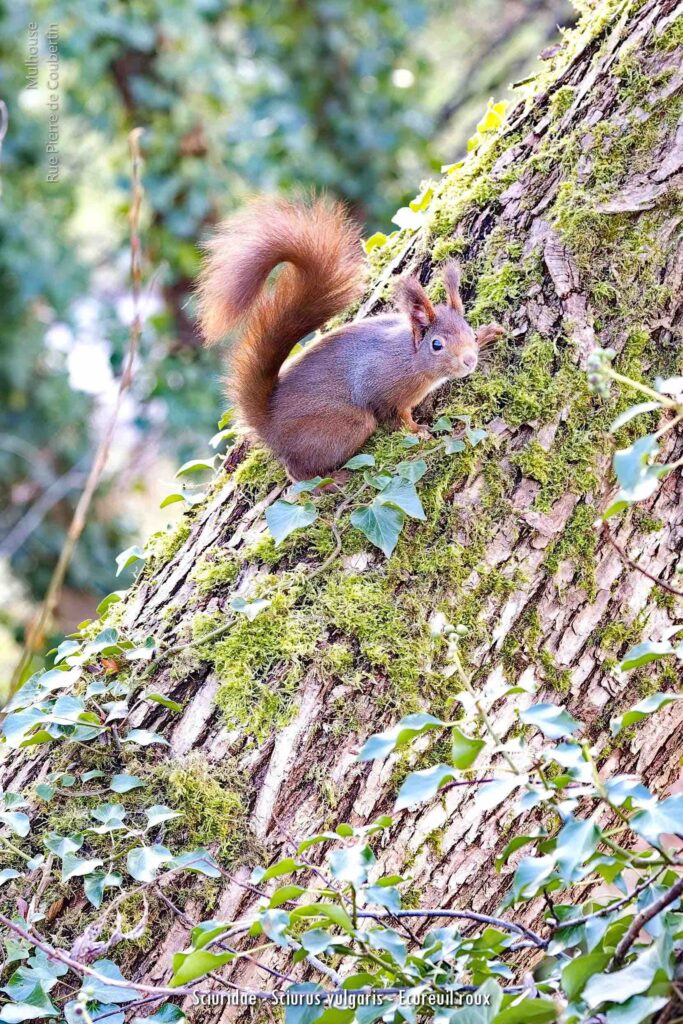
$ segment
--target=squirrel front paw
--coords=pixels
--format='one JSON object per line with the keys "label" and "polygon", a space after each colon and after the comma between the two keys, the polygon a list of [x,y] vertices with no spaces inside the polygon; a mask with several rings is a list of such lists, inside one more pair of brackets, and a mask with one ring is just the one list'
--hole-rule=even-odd
{"label": "squirrel front paw", "polygon": [[506,331],[502,326],[496,323],[492,323],[479,328],[476,334],[476,340],[480,349],[485,347],[498,340],[505,335]]}

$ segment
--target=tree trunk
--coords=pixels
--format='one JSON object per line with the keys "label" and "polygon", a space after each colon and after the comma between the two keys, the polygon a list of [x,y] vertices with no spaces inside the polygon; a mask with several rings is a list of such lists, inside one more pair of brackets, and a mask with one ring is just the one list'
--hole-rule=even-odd
{"label": "tree trunk", "polygon": [[[345,820],[361,823],[390,811],[406,758],[362,765],[355,756],[361,742],[412,709],[449,712],[454,692],[438,670],[443,650],[428,628],[435,611],[468,627],[467,656],[484,694],[499,677],[537,683],[540,697],[564,702],[589,728],[606,772],[639,772],[660,795],[678,778],[683,736],[683,706],[675,703],[616,745],[610,741],[609,719],[643,695],[676,682],[669,669],[614,675],[618,656],[643,635],[657,639],[682,609],[626,564],[592,524],[612,495],[608,426],[621,399],[596,400],[585,386],[584,358],[597,343],[617,349],[621,371],[648,379],[680,369],[683,257],[680,233],[683,149],[680,3],[650,0],[609,17],[587,14],[536,84],[539,92],[513,110],[503,133],[483,137],[471,158],[439,183],[417,234],[402,233],[373,252],[374,283],[360,316],[380,308],[392,276],[413,268],[428,283],[446,256],[457,253],[464,269],[464,301],[473,325],[497,318],[509,332],[483,369],[437,394],[433,412],[467,415],[490,432],[486,441],[459,456],[437,456],[419,487],[428,520],[411,524],[388,561],[340,515],[341,553],[322,574],[308,578],[334,548],[330,524],[339,499],[323,495],[319,522],[274,548],[262,515],[286,483],[281,470],[267,455],[242,444],[233,449],[206,502],[193,508],[170,539],[164,539],[125,600],[105,614],[105,623],[140,641],[151,634],[172,650],[159,660],[151,688],[185,705],[181,714],[146,701],[135,705],[128,724],[160,731],[171,745],[135,755],[111,753],[118,770],[154,771],[192,817],[191,791],[199,834],[233,873],[206,908],[206,888],[193,889],[183,904],[187,918],[232,918],[251,905],[247,864],[289,852],[288,843]],[[396,815],[385,870],[409,868],[422,904],[495,912],[508,887],[509,869],[497,874],[492,865],[510,832],[523,830],[505,804],[482,817],[464,786],[450,790],[436,803]],[[683,534],[683,483],[673,473],[644,512],[628,514],[615,532],[619,542],[649,572],[667,580],[675,570]],[[170,954],[187,943],[187,923],[159,902],[150,942],[124,947],[129,975],[157,982],[169,976]],[[55,754],[36,747],[5,765],[8,788],[19,790],[58,766],[80,762],[81,748]],[[70,908],[53,924],[65,943],[83,928],[88,910],[75,879],[67,888]],[[229,609],[235,594],[251,596],[267,584],[272,604],[251,623]],[[400,435],[383,433],[368,444],[380,466],[404,459]],[[235,815],[222,834],[206,802],[216,782]],[[227,976],[247,986],[264,987],[263,976],[248,962]],[[511,703],[498,702],[495,713],[500,732],[518,728]],[[667,459],[680,457],[683,442],[670,435]],[[225,625],[223,634],[198,644],[202,633]]]}

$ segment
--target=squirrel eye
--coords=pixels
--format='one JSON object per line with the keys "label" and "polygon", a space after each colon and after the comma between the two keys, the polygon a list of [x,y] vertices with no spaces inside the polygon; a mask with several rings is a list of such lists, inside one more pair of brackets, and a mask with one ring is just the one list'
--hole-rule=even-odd
{"label": "squirrel eye", "polygon": [[438,337],[434,337],[431,342],[432,350],[436,352],[440,351],[444,348],[444,344],[442,340]]}

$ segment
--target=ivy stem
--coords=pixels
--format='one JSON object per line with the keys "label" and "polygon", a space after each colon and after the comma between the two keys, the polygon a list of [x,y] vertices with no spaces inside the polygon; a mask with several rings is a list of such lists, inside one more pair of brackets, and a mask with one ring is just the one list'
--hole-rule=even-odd
{"label": "ivy stem", "polygon": [[613,380],[631,388],[656,401],[664,407],[678,412],[681,408],[680,404],[670,399],[646,385],[643,384],[621,374],[610,366],[604,368],[607,375]]}
{"label": "ivy stem", "polygon": [[6,837],[2,836],[0,840],[4,845],[16,855],[28,863],[33,859],[17,847],[9,840]]}

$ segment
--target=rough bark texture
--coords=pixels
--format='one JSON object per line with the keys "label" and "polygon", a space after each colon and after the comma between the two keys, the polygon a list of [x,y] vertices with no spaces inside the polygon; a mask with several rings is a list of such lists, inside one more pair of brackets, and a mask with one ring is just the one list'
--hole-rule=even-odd
{"label": "rough bark texture", "polygon": [[[167,760],[191,773],[200,762],[240,796],[251,839],[269,858],[287,849],[287,842],[341,821],[364,822],[390,810],[404,759],[362,766],[354,758],[361,740],[419,706],[444,712],[453,693],[438,671],[441,648],[426,626],[437,609],[471,628],[468,657],[483,691],[499,677],[534,679],[542,696],[566,702],[603,749],[603,772],[640,772],[660,794],[677,780],[683,739],[683,708],[674,704],[615,746],[609,740],[608,719],[645,693],[677,683],[672,670],[614,677],[613,663],[641,634],[656,639],[682,608],[654,593],[652,582],[627,567],[591,524],[611,496],[608,426],[620,399],[605,404],[588,395],[582,365],[595,343],[615,346],[623,372],[647,377],[680,369],[683,257],[680,233],[683,154],[681,6],[670,0],[651,0],[589,14],[537,84],[537,94],[513,111],[503,135],[483,140],[469,164],[445,177],[426,212],[424,228],[411,237],[404,233],[373,254],[375,284],[359,315],[380,308],[391,276],[413,267],[426,284],[444,257],[459,253],[465,272],[464,298],[474,324],[496,317],[508,328],[509,338],[476,377],[436,396],[435,410],[468,415],[489,429],[490,439],[461,458],[437,460],[420,486],[428,521],[411,525],[388,563],[341,517],[342,555],[309,585],[304,580],[332,548],[333,495],[318,525],[274,549],[262,515],[284,486],[280,469],[263,454],[236,447],[205,505],[199,505],[156,555],[111,621],[138,638],[153,633],[165,644],[180,645],[229,619],[231,598],[274,585],[273,604],[253,624],[241,619],[223,636],[160,661],[153,687],[185,704],[182,716],[140,703],[130,723],[160,730],[172,744],[167,754],[148,754],[148,765]],[[494,856],[520,824],[504,806],[482,818],[465,786],[417,812],[396,818],[386,870],[410,868],[421,903],[494,912],[505,893],[510,874],[494,872]],[[620,543],[651,572],[670,579],[680,555],[683,532],[683,483],[675,473],[644,512],[629,515],[616,531]],[[160,905],[152,942],[125,950],[128,967],[147,980],[167,979],[170,953],[186,944],[187,926]],[[209,916],[232,919],[254,899],[239,883],[248,877],[246,848],[236,841],[231,855],[236,881],[220,888]],[[14,791],[54,768],[49,752],[16,759],[4,769]],[[381,435],[369,444],[379,462],[403,458],[398,436]],[[83,904],[74,890],[62,934],[78,932]],[[497,701],[494,711],[500,731],[517,727],[512,705]],[[247,986],[263,987],[263,976],[247,963],[231,976]],[[183,902],[193,921],[205,916],[203,889]],[[681,456],[681,438],[672,438],[667,456]]]}

